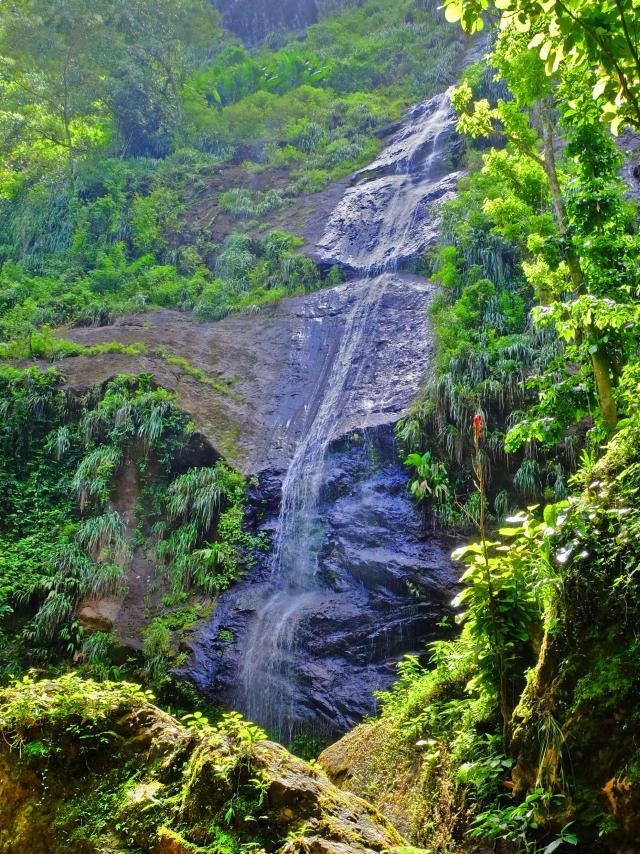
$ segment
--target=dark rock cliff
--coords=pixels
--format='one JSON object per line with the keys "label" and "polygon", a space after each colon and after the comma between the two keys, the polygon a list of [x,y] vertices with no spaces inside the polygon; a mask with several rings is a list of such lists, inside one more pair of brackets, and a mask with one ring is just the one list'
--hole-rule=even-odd
{"label": "dark rock cliff", "polygon": [[[382,427],[354,434],[333,444],[327,455],[316,532],[319,553],[317,578],[319,589],[301,596],[296,644],[284,651],[277,669],[247,667],[246,657],[257,625],[260,633],[273,631],[255,618],[270,592],[271,555],[267,556],[246,581],[224,595],[210,622],[197,629],[190,644],[192,655],[187,674],[205,695],[232,708],[241,708],[249,718],[258,718],[282,740],[292,741],[301,731],[332,739],[347,731],[364,716],[376,712],[375,691],[389,687],[396,677],[395,664],[404,653],[413,652],[441,630],[435,627],[448,610],[455,591],[456,573],[449,558],[452,543],[424,534],[406,485],[406,475],[396,456],[392,428]],[[274,534],[279,508],[280,478],[272,473],[263,473],[260,491],[263,509],[262,530]],[[283,714],[281,693],[290,697]],[[265,705],[265,695],[274,701]]]}
{"label": "dark rock cliff", "polygon": [[333,13],[346,7],[362,5],[362,0],[212,0],[222,15],[224,25],[250,45],[257,44],[270,34],[279,31],[294,32],[305,28],[325,15]]}
{"label": "dark rock cliff", "polygon": [[318,8],[315,0],[280,0],[276,3],[271,0],[215,0],[215,4],[222,14],[224,25],[239,36],[248,44],[257,44],[268,34],[278,29],[294,30],[303,28],[316,21],[318,16]]}

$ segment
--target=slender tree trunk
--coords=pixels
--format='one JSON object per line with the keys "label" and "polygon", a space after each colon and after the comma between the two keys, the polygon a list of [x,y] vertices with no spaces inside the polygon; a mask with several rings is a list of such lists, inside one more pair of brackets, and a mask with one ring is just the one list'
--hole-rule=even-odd
{"label": "slender tree trunk", "polygon": [[71,61],[71,52],[70,50],[65,64],[63,77],[64,89],[63,112],[63,119],[66,145],[68,152],[68,158],[70,178],[73,178],[75,174],[75,164],[73,148],[73,142],[71,134],[70,101],[70,97],[68,81],[68,74]]}
{"label": "slender tree trunk", "polygon": [[606,350],[599,350],[591,354],[591,362],[598,393],[600,411],[608,434],[612,434],[615,430],[618,422],[618,413],[613,391],[612,373],[610,361]]}
{"label": "slender tree trunk", "polygon": [[[550,185],[554,214],[558,228],[564,238],[568,232],[566,210],[558,177],[554,147],[554,129],[551,113],[552,106],[551,99],[547,98],[542,104],[540,112],[542,131],[545,169]],[[600,412],[609,435],[615,430],[618,420],[617,408],[613,392],[612,369],[611,362],[605,348],[598,348],[591,356],[591,363],[597,390]],[[585,293],[584,277],[579,258],[571,246],[567,246],[566,259],[574,291],[578,295]],[[593,330],[587,329],[587,340],[594,338]]]}
{"label": "slender tree trunk", "polygon": [[548,97],[541,103],[540,114],[542,129],[544,160],[544,166],[550,186],[552,198],[552,203],[557,226],[564,237],[567,233],[567,219],[566,210],[558,176],[554,147],[554,128],[551,113],[552,105]]}

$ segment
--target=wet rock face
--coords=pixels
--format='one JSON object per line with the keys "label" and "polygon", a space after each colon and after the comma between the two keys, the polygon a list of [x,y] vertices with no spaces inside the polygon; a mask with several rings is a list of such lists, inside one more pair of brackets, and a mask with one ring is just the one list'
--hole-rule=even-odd
{"label": "wet rock face", "polygon": [[[121,373],[152,373],[157,383],[177,393],[181,405],[208,443],[246,474],[285,470],[323,392],[326,370],[338,346],[350,308],[371,283],[367,280],[354,280],[337,287],[285,300],[274,308],[255,314],[231,317],[215,323],[197,323],[188,315],[166,310],[125,318],[115,326],[67,330],[65,336],[85,345],[115,341],[125,344],[144,343],[147,353],[135,357],[114,353],[65,359],[59,366],[71,388],[81,391]],[[341,414],[338,433],[397,421],[412,403],[421,384],[432,346],[428,336],[426,310],[434,288],[415,275],[386,274],[381,305],[365,333],[368,348],[356,357],[368,365],[352,398],[350,408]],[[169,364],[154,352],[159,348],[182,359],[230,392],[225,394],[190,376],[181,365]]]}
{"label": "wet rock face", "polygon": [[[257,683],[243,684],[244,654],[257,611],[271,592],[269,556],[250,578],[223,598],[210,625],[200,628],[193,638],[189,676],[204,693],[251,716],[258,714],[277,737],[287,740],[303,729],[328,738],[343,734],[365,715],[375,712],[375,691],[388,687],[395,678],[395,664],[404,653],[415,650],[434,633],[435,624],[448,610],[457,576],[448,558],[450,543],[425,536],[406,487],[406,473],[395,456],[392,429],[381,428],[354,434],[332,446],[325,461],[325,482],[315,523],[320,544],[318,585],[302,603],[290,658],[284,655],[277,672],[257,675]],[[278,477],[273,475],[262,478],[262,497],[268,509],[262,527],[272,532],[277,520]],[[265,719],[262,698],[266,692],[274,697],[273,717]],[[279,692],[290,698],[287,719],[280,720]],[[230,643],[220,639],[220,629],[231,630],[235,639]]]}
{"label": "wet rock face", "polygon": [[292,30],[301,29],[316,21],[318,16],[318,8],[315,0],[255,0],[214,0],[216,6],[222,14],[224,25],[243,39],[247,44],[254,45],[263,40],[266,35],[277,30]]}
{"label": "wet rock face", "polygon": [[[288,468],[282,472],[280,509],[266,524],[273,532],[273,553],[247,583],[227,594],[210,624],[193,639],[189,674],[201,690],[242,711],[285,742],[304,730],[331,737],[342,733],[375,707],[375,691],[387,687],[394,677],[394,665],[403,653],[417,650],[433,632],[454,584],[445,548],[434,539],[422,542],[418,517],[406,491],[406,476],[393,454],[393,427],[418,394],[428,368],[428,332],[425,313],[416,318],[404,298],[429,287],[418,278],[397,273],[404,261],[417,257],[438,235],[440,204],[452,195],[459,174],[451,171],[450,156],[455,120],[448,91],[415,108],[373,165],[359,173],[334,210],[317,248],[322,263],[337,263],[359,278],[345,285],[353,299],[341,309],[342,323],[327,345],[326,331],[317,339],[318,325],[308,317],[300,330],[300,348],[293,360],[318,379],[306,388],[287,429],[295,438]],[[361,442],[343,440],[355,430]],[[234,637],[232,645],[219,640]]]}
{"label": "wet rock face", "polygon": [[459,140],[454,133],[454,115],[448,92],[412,108],[403,125],[391,139],[377,160],[355,175],[353,186],[347,190],[332,214],[317,248],[318,257],[324,263],[338,262],[345,268],[359,273],[396,268],[409,260],[420,256],[439,234],[439,205],[453,197],[461,173],[452,168]]}
{"label": "wet rock face", "polygon": [[621,175],[627,186],[627,195],[636,202],[640,202],[640,135],[632,132],[627,128],[617,139],[617,143],[625,156],[621,171]]}

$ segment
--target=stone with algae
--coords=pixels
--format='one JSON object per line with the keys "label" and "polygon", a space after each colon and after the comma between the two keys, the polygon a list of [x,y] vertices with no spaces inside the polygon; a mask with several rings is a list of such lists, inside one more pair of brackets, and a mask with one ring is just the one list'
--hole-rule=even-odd
{"label": "stone with algae", "polygon": [[295,757],[235,715],[214,728],[199,719],[194,729],[156,707],[148,693],[132,683],[99,683],[70,674],[54,680],[25,680],[0,691],[0,854],[116,854],[146,852],[163,854],[234,854],[249,845],[253,851],[320,854],[373,854],[401,849],[406,843],[392,825],[371,805],[336,788],[321,770]]}

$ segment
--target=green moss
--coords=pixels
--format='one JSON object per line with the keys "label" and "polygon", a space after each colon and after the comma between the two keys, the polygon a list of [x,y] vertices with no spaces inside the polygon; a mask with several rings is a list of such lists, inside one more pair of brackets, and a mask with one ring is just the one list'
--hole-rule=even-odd
{"label": "green moss", "polygon": [[201,369],[193,367],[186,358],[176,356],[169,353],[165,350],[161,348],[157,348],[152,352],[168,364],[180,367],[187,374],[200,383],[208,386],[222,395],[230,397],[237,401],[242,401],[241,397],[235,393],[227,386],[218,381],[207,376]]}
{"label": "green moss", "polygon": [[225,628],[220,628],[217,635],[218,639],[224,643],[232,643],[235,639],[235,634],[232,630]]}
{"label": "green moss", "polygon": [[[22,850],[47,850],[48,854],[82,854],[87,850],[153,853],[175,843],[179,851],[203,854],[233,854],[251,850],[280,851],[297,840],[316,838],[321,847],[338,843],[381,853],[403,845],[403,840],[375,809],[333,787],[323,774],[265,739],[264,732],[235,713],[227,713],[214,728],[199,712],[187,716],[183,724],[151,705],[148,694],[135,685],[86,681],[71,673],[57,680],[38,682],[28,679],[0,691],[0,851],[5,852],[2,831],[12,827],[12,844]],[[18,788],[20,798],[11,796]]]}
{"label": "green moss", "polygon": [[[152,694],[134,683],[99,683],[92,680],[83,680],[71,673],[54,681],[37,682],[30,676],[25,676],[0,694],[0,727],[14,749],[25,743],[38,744],[37,755],[41,755],[47,742],[36,739],[31,741],[34,728],[39,728],[44,732],[61,727],[75,726],[68,732],[75,733],[82,731],[97,737],[103,732],[103,727],[111,717],[126,710],[140,708],[150,701]],[[56,749],[54,742],[49,742],[50,749]]]}

